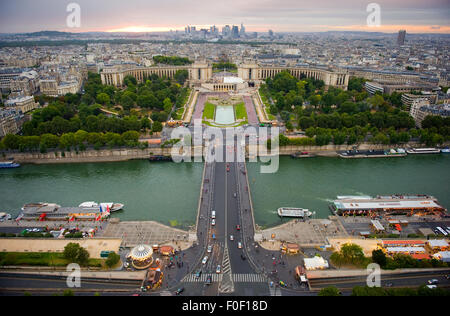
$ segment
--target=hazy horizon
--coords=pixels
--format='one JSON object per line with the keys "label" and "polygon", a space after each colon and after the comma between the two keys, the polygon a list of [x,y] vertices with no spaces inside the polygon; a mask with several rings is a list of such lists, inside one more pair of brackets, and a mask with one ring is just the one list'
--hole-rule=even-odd
{"label": "hazy horizon", "polygon": [[[77,33],[96,32],[114,32],[147,33],[174,31],[183,31],[186,25],[192,25],[200,28],[215,25],[220,28],[224,25],[245,25],[248,32],[266,32],[271,28],[274,32],[291,33],[302,33],[336,31],[353,31],[395,33],[404,28],[409,33],[431,33],[450,34],[450,6],[448,0],[384,0],[374,1],[352,0],[343,1],[327,0],[306,1],[300,0],[248,0],[244,2],[236,0],[230,0],[226,2],[213,2],[206,0],[195,0],[191,1],[175,0],[158,1],[154,0],[132,0],[127,2],[106,0],[91,1],[87,0],[0,0],[0,33],[27,33],[48,30]],[[79,28],[69,28],[66,24],[68,3],[78,3],[81,9],[81,24]],[[371,27],[367,25],[367,5],[372,2],[377,3],[381,9],[381,23],[379,27]]]}

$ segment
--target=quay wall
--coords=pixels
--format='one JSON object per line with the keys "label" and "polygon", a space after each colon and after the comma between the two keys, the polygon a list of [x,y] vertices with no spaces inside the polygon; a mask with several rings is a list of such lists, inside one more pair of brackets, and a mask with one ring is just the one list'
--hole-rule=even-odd
{"label": "quay wall", "polygon": [[[96,150],[78,151],[58,151],[45,153],[33,152],[3,152],[1,159],[14,159],[14,161],[19,163],[42,164],[75,163],[112,162],[124,161],[142,159],[147,159],[153,155],[161,155],[170,156],[172,149],[156,147],[155,148],[137,149],[123,148]],[[297,152],[302,152],[306,151],[321,156],[338,157],[337,152],[342,151],[351,150],[356,145],[329,145],[325,146],[284,146],[279,148],[279,155],[290,155]],[[358,144],[358,150],[367,150],[371,149],[375,150],[388,149],[395,147],[423,147],[418,143],[410,143],[406,145],[378,145],[367,143]],[[247,157],[256,151],[254,146],[246,146]],[[194,155],[195,147],[192,147],[192,158]]]}

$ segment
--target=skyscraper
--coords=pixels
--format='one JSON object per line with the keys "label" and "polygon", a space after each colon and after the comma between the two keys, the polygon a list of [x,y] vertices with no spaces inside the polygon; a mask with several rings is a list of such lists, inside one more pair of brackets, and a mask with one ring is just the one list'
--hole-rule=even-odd
{"label": "skyscraper", "polygon": [[244,23],[241,23],[240,36],[242,36],[240,37],[245,36],[246,29],[245,28],[243,24]]}
{"label": "skyscraper", "polygon": [[234,38],[238,38],[239,36],[239,28],[240,27],[236,26],[233,25],[231,33],[233,39]]}
{"label": "skyscraper", "polygon": [[406,34],[406,30],[400,30],[398,34],[397,43],[400,46],[404,45],[405,41]]}

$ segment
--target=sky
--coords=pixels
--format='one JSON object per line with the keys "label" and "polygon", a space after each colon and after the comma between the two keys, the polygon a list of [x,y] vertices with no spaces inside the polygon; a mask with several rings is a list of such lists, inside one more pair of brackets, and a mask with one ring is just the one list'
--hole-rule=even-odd
{"label": "sky", "polygon": [[[248,31],[257,32],[267,32],[268,28],[276,32],[306,32],[341,31],[398,32],[399,29],[405,29],[410,33],[450,33],[450,0],[308,0],[225,0],[219,1],[201,0],[47,0],[0,0],[0,33],[15,33],[48,30],[75,32],[106,31],[135,31],[144,32],[178,30],[184,30],[186,24],[201,27],[215,25],[219,27],[226,25],[239,25],[243,23]],[[71,3],[78,3],[81,9],[80,27],[70,28],[66,22],[68,15],[67,6]],[[380,6],[380,23],[379,27],[367,25],[367,5],[373,2]]]}

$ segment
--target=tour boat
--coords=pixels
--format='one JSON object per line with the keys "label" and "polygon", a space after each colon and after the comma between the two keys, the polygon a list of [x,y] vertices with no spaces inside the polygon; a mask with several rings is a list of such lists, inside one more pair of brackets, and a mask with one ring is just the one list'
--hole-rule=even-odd
{"label": "tour boat", "polygon": [[20,167],[20,164],[18,164],[10,161],[8,162],[0,162],[0,168],[16,168]]}
{"label": "tour boat", "polygon": [[100,204],[96,202],[90,201],[86,202],[84,202],[79,205],[80,208],[93,208],[102,207],[102,209],[106,211],[109,207],[109,211],[111,212],[114,212],[122,210],[124,207],[124,205],[120,203],[111,203],[113,202],[100,203]]}
{"label": "tour boat", "polygon": [[278,211],[278,215],[281,217],[293,217],[304,218],[309,217],[313,215],[314,214],[307,209],[297,208],[279,208]]}

